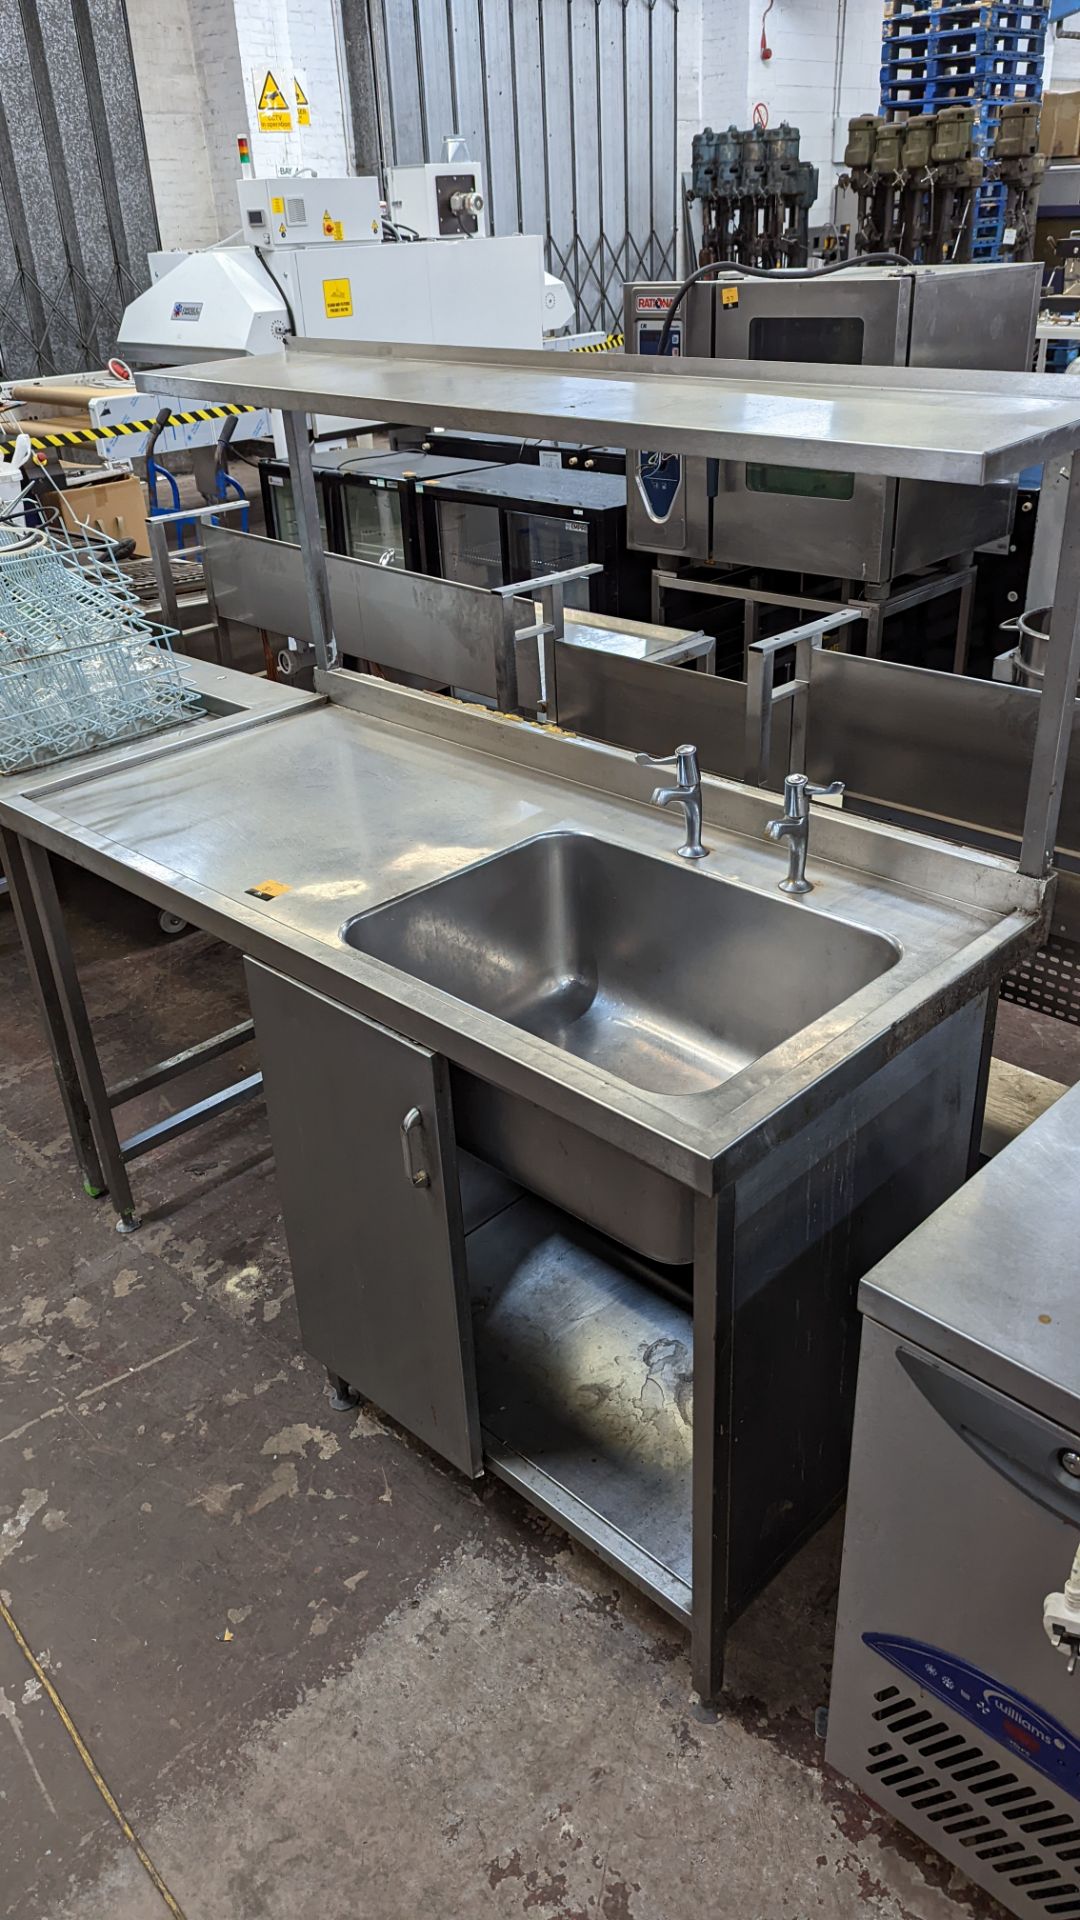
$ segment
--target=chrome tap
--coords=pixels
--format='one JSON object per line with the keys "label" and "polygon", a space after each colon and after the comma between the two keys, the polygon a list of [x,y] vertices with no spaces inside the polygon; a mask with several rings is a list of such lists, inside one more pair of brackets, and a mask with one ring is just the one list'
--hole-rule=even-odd
{"label": "chrome tap", "polygon": [[784,781],[784,816],[767,822],[766,832],[770,838],[778,841],[786,837],[789,842],[789,864],[787,877],[778,883],[780,890],[798,895],[811,891],[814,884],[806,879],[810,810],[810,799],[825,795],[835,795],[844,792],[844,782],[836,780],[825,786],[812,785],[805,774],[790,774]]}
{"label": "chrome tap", "polygon": [[708,851],[701,842],[702,809],[701,788],[696,745],[681,745],[672,756],[654,757],[641,753],[635,755],[637,764],[654,768],[676,767],[677,785],[668,788],[656,787],[652,795],[652,803],[663,808],[675,802],[681,804],[684,810],[686,826],[686,840],[677,850],[680,856],[689,860],[699,860],[707,857]]}

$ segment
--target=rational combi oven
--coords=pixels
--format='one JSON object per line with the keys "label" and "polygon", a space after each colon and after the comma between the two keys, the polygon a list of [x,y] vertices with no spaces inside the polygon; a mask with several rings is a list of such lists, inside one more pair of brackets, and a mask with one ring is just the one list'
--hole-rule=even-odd
{"label": "rational combi oven", "polygon": [[[836,473],[764,462],[681,460],[658,449],[628,459],[628,535],[638,550],[718,565],[741,564],[829,574],[854,581],[883,582],[999,538],[1009,532],[1013,495],[1011,484],[977,487]],[[1026,371],[1031,365],[1041,279],[1038,262],[895,268],[858,268],[801,279],[780,271],[758,279],[729,272],[693,285],[676,311],[668,351],[703,358],[847,365]],[[629,349],[654,354],[678,287],[660,282],[629,284],[625,291],[625,334]]]}

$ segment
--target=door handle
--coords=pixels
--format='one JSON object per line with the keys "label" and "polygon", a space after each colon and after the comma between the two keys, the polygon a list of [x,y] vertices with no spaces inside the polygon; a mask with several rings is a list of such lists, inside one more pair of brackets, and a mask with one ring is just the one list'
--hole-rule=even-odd
{"label": "door handle", "polygon": [[1014,1403],[993,1398],[965,1379],[952,1377],[910,1350],[898,1349],[901,1366],[926,1400],[964,1442],[990,1466],[1029,1497],[1074,1528],[1080,1520],[1080,1481],[1073,1469],[1077,1436]]}
{"label": "door handle", "polygon": [[426,1169],[416,1163],[419,1157],[414,1151],[414,1136],[421,1133],[423,1128],[423,1117],[419,1108],[413,1107],[406,1114],[401,1122],[400,1131],[404,1164],[407,1177],[412,1185],[417,1188],[428,1188],[431,1184],[430,1176]]}

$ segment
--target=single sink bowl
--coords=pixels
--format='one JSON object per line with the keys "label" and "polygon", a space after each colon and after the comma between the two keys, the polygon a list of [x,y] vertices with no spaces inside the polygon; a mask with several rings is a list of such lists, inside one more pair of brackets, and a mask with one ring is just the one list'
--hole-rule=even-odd
{"label": "single sink bowl", "polygon": [[891,940],[778,896],[762,895],[683,866],[570,830],[534,838],[442,880],[350,919],[341,935],[349,945],[607,1071],[635,1088],[673,1097],[707,1092],[841,1003],[895,964],[900,952]]}

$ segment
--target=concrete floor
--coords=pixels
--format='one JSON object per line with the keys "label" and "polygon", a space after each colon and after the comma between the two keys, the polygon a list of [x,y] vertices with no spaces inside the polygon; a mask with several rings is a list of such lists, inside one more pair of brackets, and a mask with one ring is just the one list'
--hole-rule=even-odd
{"label": "concrete floor", "polygon": [[[840,1545],[839,1521],[827,1527],[741,1621],[732,1636],[729,1691],[717,1718],[694,1710],[683,1635],[498,1485],[469,1485],[372,1413],[332,1414],[319,1370],[300,1349],[262,1105],[252,1104],[134,1168],[146,1224],[130,1239],[79,1189],[10,914],[0,902],[0,1242],[8,1252],[0,1316],[0,1590],[11,1621],[0,1619],[0,1912],[6,1920],[149,1920],[178,1909],[190,1920],[469,1920],[534,1914],[544,1920],[837,1920],[858,1913],[898,1920],[993,1914],[996,1908],[825,1770],[813,1712],[825,1702]],[[231,1022],[245,1010],[237,960],[201,934],[163,942],[151,911],[75,874],[65,881],[84,981],[111,1079]],[[71,1715],[66,1728],[15,1639],[15,1622]],[[205,1090],[251,1068],[240,1053],[206,1071]],[[121,1831],[90,1771],[89,1756],[145,1853]],[[1009,1009],[1009,1043],[1014,1056],[1037,1029]],[[1055,1077],[1076,1079],[1080,1067],[1052,1035]],[[161,1091],[134,1113],[147,1121],[165,1109]]]}

